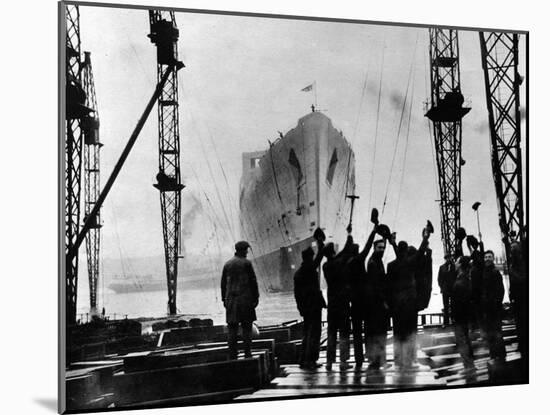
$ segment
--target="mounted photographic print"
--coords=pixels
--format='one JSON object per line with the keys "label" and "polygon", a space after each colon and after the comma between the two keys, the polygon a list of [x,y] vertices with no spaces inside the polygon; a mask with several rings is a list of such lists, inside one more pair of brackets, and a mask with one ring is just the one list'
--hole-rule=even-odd
{"label": "mounted photographic print", "polygon": [[60,412],[84,412],[425,390],[528,383],[528,205],[527,159],[528,32],[247,13],[89,4],[68,1],[59,3],[60,163]]}

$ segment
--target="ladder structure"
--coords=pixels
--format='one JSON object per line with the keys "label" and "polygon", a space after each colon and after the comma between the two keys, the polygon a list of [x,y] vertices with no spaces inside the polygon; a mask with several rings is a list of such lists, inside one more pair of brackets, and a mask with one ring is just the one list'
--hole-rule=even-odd
{"label": "ladder structure", "polygon": [[511,258],[511,244],[515,241],[525,242],[526,236],[524,221],[521,143],[520,86],[523,80],[518,71],[518,34],[498,32],[479,32],[480,40],[482,63],[485,79],[486,95],[491,143],[491,160],[499,213],[499,224],[503,239],[508,265]]}
{"label": "ladder structure", "polygon": [[65,176],[65,238],[66,260],[66,312],[68,325],[74,324],[76,320],[77,287],[78,275],[78,254],[70,255],[68,254],[75,249],[80,226],[80,210],[82,155],[83,140],[82,121],[92,111],[86,105],[86,95],[82,86],[81,71],[80,21],[78,5],[66,5],[65,10],[66,36],[66,63],[65,80],[66,102],[65,127],[65,160],[64,164]]}
{"label": "ladder structure", "polygon": [[[91,59],[91,52],[84,52],[84,60],[82,64],[82,79],[83,87],[86,93],[86,106],[93,110],[93,114],[85,117],[82,121],[82,128],[84,139],[84,181],[85,185],[84,198],[84,216],[85,220],[90,214],[100,194],[100,151],[102,144],[99,140],[99,128],[100,124]],[[90,229],[86,236],[87,265],[89,282],[90,306],[91,315],[97,314],[97,296],[100,262],[100,229],[102,225],[99,212],[93,217]]]}
{"label": "ladder structure", "polygon": [[[181,184],[180,169],[180,156],[178,86],[177,71],[173,71],[166,82],[158,99],[158,131],[159,159],[157,181],[154,185],[160,192],[160,198],[168,296],[168,314],[173,315],[177,314],[176,300],[179,252],[180,251],[181,209],[181,191],[185,186]],[[157,73],[159,85],[164,72],[178,61],[177,41],[179,36],[179,31],[176,25],[174,12],[155,10],[149,10],[150,32],[148,36],[157,49]]]}
{"label": "ladder structure", "polygon": [[464,162],[461,155],[462,149],[462,119],[471,109],[463,106],[464,100],[461,90],[459,60],[459,47],[457,31],[452,29],[429,28],[430,44],[430,58],[431,100],[429,109],[425,115],[432,121],[439,182],[442,239],[445,253],[455,256],[459,245],[457,239],[457,232],[460,227],[461,201],[461,168]]}

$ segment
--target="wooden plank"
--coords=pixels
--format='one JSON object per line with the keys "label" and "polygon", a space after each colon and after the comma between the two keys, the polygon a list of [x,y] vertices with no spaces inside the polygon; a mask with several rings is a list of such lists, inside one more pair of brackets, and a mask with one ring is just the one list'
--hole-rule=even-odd
{"label": "wooden plank", "polygon": [[219,326],[203,327],[196,327],[176,328],[160,332],[157,347],[172,346],[180,344],[199,343],[199,342],[212,341],[212,339],[217,339],[220,335],[225,336],[226,326],[218,325]]}
{"label": "wooden plank", "polygon": [[77,369],[67,372],[66,383],[67,409],[78,410],[89,409],[100,404],[106,403],[108,399],[101,399],[97,402],[95,401],[104,396],[111,396],[112,392],[112,382],[114,370],[114,366],[105,366],[101,367]]}
{"label": "wooden plank", "polygon": [[[251,346],[253,350],[266,349],[272,352],[276,351],[275,350],[275,340],[271,339],[254,339]],[[201,349],[217,347],[227,346],[227,341],[223,341],[221,342],[216,342],[200,343],[195,346],[196,348]],[[242,350],[244,345],[243,341],[238,341],[238,348]]]}
{"label": "wooden plank", "polygon": [[259,339],[273,339],[276,343],[287,342],[291,341],[291,332],[289,328],[281,328],[279,329],[273,329],[262,331],[261,330],[258,336]]}
{"label": "wooden plank", "polygon": [[185,350],[166,352],[159,354],[154,354],[131,356],[124,357],[124,369],[127,373],[131,372],[158,369],[197,364],[228,360],[229,353],[227,347],[219,347],[217,348],[198,350]]}
{"label": "wooden plank", "polygon": [[261,360],[257,357],[252,358],[185,366],[173,368],[127,373],[117,373],[113,378],[117,404],[122,406],[135,403],[154,401],[206,393],[219,392],[236,389],[249,388],[257,389],[261,386],[263,378]]}

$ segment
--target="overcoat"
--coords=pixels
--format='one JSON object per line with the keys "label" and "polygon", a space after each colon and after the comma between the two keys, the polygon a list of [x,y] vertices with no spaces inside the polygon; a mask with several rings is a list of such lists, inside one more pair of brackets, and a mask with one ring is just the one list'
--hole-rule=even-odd
{"label": "overcoat", "polygon": [[342,321],[350,317],[350,289],[349,282],[346,277],[347,275],[342,272],[346,260],[345,256],[328,260],[323,265],[323,271],[327,286],[327,299],[328,304],[327,319],[335,321]]}
{"label": "overcoat", "polygon": [[294,293],[298,309],[301,315],[305,317],[319,312],[319,310],[326,307],[326,303],[323,296],[320,286],[318,273],[316,268],[315,263],[303,263],[294,275]]}
{"label": "overcoat", "polygon": [[366,301],[367,311],[366,315],[367,329],[367,333],[376,334],[383,334],[387,332],[389,320],[388,314],[387,303],[388,283],[382,259],[371,256],[367,265]]}
{"label": "overcoat", "polygon": [[502,308],[502,303],[504,296],[504,288],[502,274],[492,265],[488,266],[485,266],[483,270],[481,285],[481,309],[484,314],[492,318],[499,319]]}
{"label": "overcoat", "polygon": [[225,264],[223,268],[221,282],[221,294],[226,310],[226,323],[252,322],[256,320],[255,308],[258,304],[259,294],[256,276],[252,264],[248,259],[236,255]]}
{"label": "overcoat", "polygon": [[452,263],[449,264],[445,263],[439,267],[438,278],[438,284],[440,288],[442,294],[450,295],[452,293],[454,284],[456,280],[456,272],[455,265]]}
{"label": "overcoat", "polygon": [[457,272],[457,277],[455,281],[451,295],[451,310],[453,319],[455,323],[464,324],[468,323],[473,319],[472,310],[473,310],[472,303],[472,290],[470,276],[470,270],[463,270],[459,269]]}

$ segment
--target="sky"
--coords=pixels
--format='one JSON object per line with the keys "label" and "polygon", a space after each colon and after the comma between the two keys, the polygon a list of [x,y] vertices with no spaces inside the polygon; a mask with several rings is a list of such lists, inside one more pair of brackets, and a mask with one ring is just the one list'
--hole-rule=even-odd
{"label": "sky", "polygon": [[[185,251],[190,254],[231,254],[233,243],[239,238],[237,205],[242,153],[267,149],[268,141],[296,126],[298,119],[309,112],[316,94],[300,90],[315,81],[318,106],[352,144],[356,158],[356,194],[360,196],[354,212],[354,235],[362,245],[370,228],[370,207],[377,207],[382,213],[381,220],[398,233],[398,238],[418,245],[422,228],[429,218],[436,228],[431,243],[435,264],[442,262],[443,251],[440,237],[438,195],[432,138],[423,109],[429,94],[428,30],[424,28],[182,13],[175,13],[180,32],[179,55],[186,67],[179,71],[180,132],[182,180],[186,186],[182,193],[183,240]],[[147,11],[80,6],[82,50],[91,52],[101,127],[101,180],[104,184],[154,89],[156,80],[156,50],[147,38],[149,24]],[[154,109],[102,209],[102,256],[106,258],[139,258],[163,255],[159,192],[152,186],[157,172],[157,117]],[[477,233],[476,217],[470,205],[480,201],[480,224],[486,247],[502,253],[495,192],[490,163],[490,144],[478,32],[459,31],[462,92],[473,110],[463,119],[463,157],[466,163],[462,171],[462,224],[469,233]],[[401,130],[399,125],[410,71],[412,75]],[[520,61],[525,61],[524,39],[520,40]],[[81,250],[81,267],[85,268],[85,252]],[[378,111],[378,96],[381,83],[381,99]],[[394,168],[390,168],[395,150]],[[412,116],[408,121],[409,103]],[[383,199],[387,202],[382,214]]]}

